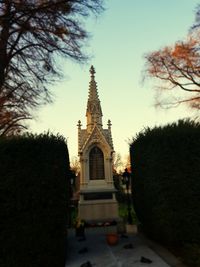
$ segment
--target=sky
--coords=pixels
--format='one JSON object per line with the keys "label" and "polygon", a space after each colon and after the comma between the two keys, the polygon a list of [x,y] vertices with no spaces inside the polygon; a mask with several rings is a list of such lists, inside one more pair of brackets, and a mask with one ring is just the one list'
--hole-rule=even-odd
{"label": "sky", "polygon": [[200,0],[107,0],[105,3],[105,10],[100,16],[96,17],[92,16],[85,21],[85,27],[91,36],[84,47],[84,51],[92,56],[90,60],[84,65],[70,61],[69,59],[61,60],[63,74],[64,78],[49,88],[54,93],[54,102],[43,107],[34,113],[35,120],[30,123],[30,131],[34,133],[43,133],[49,131],[55,134],[59,133],[66,138],[70,157],[70,160],[78,155],[78,138],[77,123],[80,119],[82,124],[82,129],[86,129],[86,110],[89,88],[90,75],[89,70],[92,64],[95,68],[96,72],[95,77],[97,84],[99,97],[101,104],[103,115],[103,128],[107,128],[107,122],[110,118],[112,125],[112,135],[115,152],[120,154],[125,161],[129,153],[129,142],[141,131],[147,127],[153,127],[173,122],[193,115],[191,110],[183,106],[176,108],[164,110],[155,108],[155,80],[142,82],[145,61],[144,54],[160,49],[165,46],[172,45],[179,40],[183,40],[187,35],[190,26],[194,23],[195,13],[195,9]]}

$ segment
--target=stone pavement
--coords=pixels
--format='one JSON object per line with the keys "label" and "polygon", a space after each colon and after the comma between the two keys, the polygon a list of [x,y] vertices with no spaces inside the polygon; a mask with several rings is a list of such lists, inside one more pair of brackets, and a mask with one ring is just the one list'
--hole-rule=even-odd
{"label": "stone pavement", "polygon": [[[153,267],[161,267],[178,266],[178,262],[176,260],[173,256],[158,248],[157,250],[150,248],[146,241],[140,234],[134,233],[129,233],[124,236],[120,236],[118,244],[113,246],[109,246],[106,241],[106,233],[113,231],[107,227],[97,227],[95,228],[86,228],[86,240],[80,241],[80,238],[76,238],[74,229],[70,229],[68,232],[68,244],[67,253],[68,251],[67,259],[65,267],[78,267],[82,266],[107,267],[144,267],[148,266]],[[151,262],[141,262],[141,259],[145,260],[145,259],[153,261]],[[89,261],[90,265],[82,265]],[[157,253],[160,251],[162,253]]]}

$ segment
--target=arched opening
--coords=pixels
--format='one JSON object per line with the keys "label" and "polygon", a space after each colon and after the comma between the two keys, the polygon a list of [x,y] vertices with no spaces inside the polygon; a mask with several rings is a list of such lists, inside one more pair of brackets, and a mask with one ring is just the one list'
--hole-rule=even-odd
{"label": "arched opening", "polygon": [[102,150],[98,147],[96,146],[92,148],[89,154],[89,172],[90,180],[98,180],[105,179],[104,168],[104,156]]}

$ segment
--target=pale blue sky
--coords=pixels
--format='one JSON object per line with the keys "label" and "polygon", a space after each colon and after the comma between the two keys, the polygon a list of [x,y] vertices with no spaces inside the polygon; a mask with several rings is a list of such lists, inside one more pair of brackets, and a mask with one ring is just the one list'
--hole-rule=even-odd
{"label": "pale blue sky", "polygon": [[193,24],[195,15],[195,8],[200,1],[195,0],[106,0],[106,11],[98,18],[91,18],[87,20],[86,27],[92,36],[85,46],[85,50],[93,56],[87,65],[82,65],[66,60],[62,61],[62,67],[65,78],[52,87],[55,98],[54,103],[42,108],[36,113],[37,119],[30,124],[30,130],[35,133],[41,133],[49,130],[54,133],[60,133],[67,139],[70,158],[77,156],[77,120],[81,120],[83,130],[86,126],[86,109],[90,77],[89,72],[90,65],[93,64],[96,70],[96,80],[103,113],[103,127],[107,129],[107,122],[109,118],[112,123],[112,131],[114,147],[115,151],[125,158],[129,152],[128,140],[134,136],[145,127],[149,126],[162,125],[192,115],[191,110],[183,107],[170,110],[155,109],[154,104],[155,91],[153,89],[153,84],[149,82],[142,84],[142,71],[144,68],[144,54],[151,51],[161,48],[166,45],[170,45],[179,40],[185,38],[191,25]]}

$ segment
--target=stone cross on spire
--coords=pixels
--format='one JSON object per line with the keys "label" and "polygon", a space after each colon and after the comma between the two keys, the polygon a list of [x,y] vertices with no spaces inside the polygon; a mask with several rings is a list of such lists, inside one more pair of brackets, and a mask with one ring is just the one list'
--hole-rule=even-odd
{"label": "stone cross on spire", "polygon": [[91,77],[95,78],[94,77],[94,75],[96,72],[92,64],[90,69]]}

